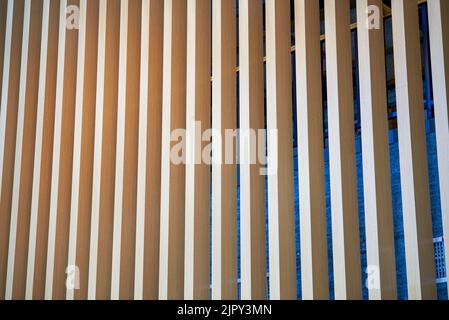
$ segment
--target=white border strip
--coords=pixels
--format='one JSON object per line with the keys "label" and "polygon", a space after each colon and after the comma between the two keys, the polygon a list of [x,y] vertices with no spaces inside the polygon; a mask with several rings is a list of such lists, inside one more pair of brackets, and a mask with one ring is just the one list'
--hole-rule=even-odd
{"label": "white border strip", "polygon": [[106,25],[107,19],[107,0],[100,0],[99,19],[98,50],[97,78],[96,93],[95,135],[94,156],[92,200],[91,223],[90,248],[89,264],[88,297],[89,300],[94,300],[96,296],[97,262],[98,258],[99,213],[100,209],[101,175],[102,152],[103,130],[104,90],[105,68]]}
{"label": "white border strip", "polygon": [[117,138],[116,161],[115,191],[114,214],[113,239],[112,269],[111,290],[111,300],[119,300],[120,283],[121,239],[123,193],[124,187],[123,182],[124,168],[125,136],[126,114],[126,97],[127,57],[128,23],[128,0],[121,0],[120,27],[120,41],[119,64],[119,82],[117,122]]}
{"label": "white border strip", "polygon": [[27,272],[26,287],[26,294],[25,298],[30,301],[33,297],[33,289],[35,266],[37,231],[38,220],[39,194],[41,174],[41,170],[44,120],[45,112],[45,99],[46,87],[47,65],[48,40],[50,0],[44,0],[43,9],[43,16],[41,42],[39,81],[37,113],[35,150],[33,176],[32,199],[30,225]]}
{"label": "white border strip", "polygon": [[[72,187],[71,204],[70,221],[68,263],[67,271],[73,271],[72,268],[76,267],[77,225],[78,227],[78,215],[79,197],[81,162],[82,127],[83,121],[83,111],[85,58],[86,38],[87,0],[80,0],[80,15],[78,41],[78,52],[77,73],[75,119],[73,155],[72,180]],[[66,296],[67,300],[74,300],[74,289],[67,287]]]}
{"label": "white border strip", "polygon": [[7,269],[6,286],[5,298],[8,300],[12,299],[14,273],[15,255],[18,221],[18,215],[20,192],[21,169],[22,161],[23,136],[25,116],[25,107],[27,83],[28,57],[31,11],[31,0],[25,0],[22,42],[21,64],[19,93],[16,141],[13,189],[11,215]]}
{"label": "white border strip", "polygon": [[61,145],[62,118],[63,108],[64,73],[65,69],[65,52],[66,30],[66,14],[67,0],[60,0],[60,14],[59,29],[58,52],[57,78],[56,89],[55,118],[52,169],[51,192],[48,243],[45,291],[45,300],[52,300],[53,290],[53,277],[55,257],[56,234],[58,194],[59,192],[59,176]]}

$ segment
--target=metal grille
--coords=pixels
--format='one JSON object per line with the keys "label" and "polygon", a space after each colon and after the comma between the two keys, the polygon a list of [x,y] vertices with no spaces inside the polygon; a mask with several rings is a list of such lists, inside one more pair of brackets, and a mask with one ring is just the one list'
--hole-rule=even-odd
{"label": "metal grille", "polygon": [[435,259],[436,279],[437,283],[446,283],[447,281],[446,270],[445,265],[444,244],[443,237],[439,237],[434,239],[434,251]]}

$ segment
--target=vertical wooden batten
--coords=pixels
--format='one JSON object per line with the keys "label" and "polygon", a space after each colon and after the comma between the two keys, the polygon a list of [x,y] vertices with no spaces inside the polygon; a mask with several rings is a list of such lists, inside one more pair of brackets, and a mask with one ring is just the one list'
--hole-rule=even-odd
{"label": "vertical wooden batten", "polygon": [[[186,102],[186,126],[187,130],[186,153],[186,164],[185,243],[184,286],[184,299],[196,299],[206,300],[210,298],[210,189],[210,165],[202,159],[204,149],[210,141],[202,141],[203,133],[211,128],[211,84],[210,80],[211,70],[211,0],[188,0],[187,5],[187,93]],[[201,127],[197,129],[197,121]]]}
{"label": "vertical wooden batten", "polygon": [[4,299],[6,291],[9,239],[10,234],[11,212],[13,187],[16,137],[17,128],[19,92],[21,59],[16,59],[16,57],[21,57],[25,7],[24,0],[12,0],[8,2],[7,25],[7,30],[5,40],[5,52],[4,71],[2,85],[0,113],[0,223],[0,299]]}
{"label": "vertical wooden batten", "polygon": [[88,299],[111,299],[112,254],[113,232],[116,155],[118,88],[118,68],[111,68],[107,66],[118,66],[119,61],[120,9],[120,0],[100,0],[98,54],[95,123],[95,136],[93,182],[91,231],[89,263],[89,276]]}
{"label": "vertical wooden batten", "polygon": [[145,209],[146,199],[145,195],[146,189],[146,185],[147,167],[146,169],[148,128],[147,122],[148,118],[148,92],[149,62],[150,18],[150,0],[142,0],[141,31],[140,74],[140,88],[139,111],[139,125],[137,177],[137,184],[136,223],[136,242],[135,261],[134,284],[134,299],[139,300],[143,300],[143,291],[144,281],[143,276],[144,272],[145,244]]}
{"label": "vertical wooden batten", "polygon": [[266,24],[267,60],[266,64],[267,108],[267,121],[268,203],[269,262],[270,280],[270,300],[297,299],[296,279],[296,269],[294,211],[293,155],[292,93],[291,37],[290,0],[266,0]]}
{"label": "vertical wooden batten", "polygon": [[160,213],[161,189],[161,160],[162,104],[162,72],[163,48],[164,4],[162,1],[154,0],[150,0],[150,33],[146,36],[150,36],[149,49],[149,54],[148,113],[147,124],[148,128],[147,135],[147,153],[146,166],[147,170],[146,179],[145,205],[144,268],[143,278],[144,282],[143,291],[143,299],[157,299],[158,295],[159,277]]}
{"label": "vertical wooden batten", "polygon": [[91,217],[92,208],[93,174],[94,141],[95,129],[97,66],[98,59],[97,57],[99,34],[99,0],[88,0],[87,5],[85,51],[85,69],[83,106],[82,129],[80,156],[80,173],[78,203],[78,217],[76,247],[76,265],[79,271],[77,282],[79,286],[74,295],[74,299],[84,300],[88,298],[89,253],[90,245]]}
{"label": "vertical wooden batten", "polygon": [[111,299],[115,300],[119,299],[120,283],[121,251],[121,240],[123,207],[124,174],[126,122],[127,76],[128,30],[128,26],[129,0],[120,0],[120,44],[119,48],[118,77],[118,98],[117,121],[117,129],[116,134],[117,138],[116,147],[115,187],[114,198],[113,238],[112,257],[111,295]]}
{"label": "vertical wooden batten", "polygon": [[295,18],[296,58],[298,134],[298,173],[300,201],[300,236],[302,289],[303,299],[309,300],[314,299],[329,299],[328,284],[327,231],[326,222],[324,189],[323,130],[322,103],[321,72],[320,29],[319,2],[314,0],[295,0]]}
{"label": "vertical wooden batten", "polygon": [[231,150],[226,150],[225,141],[226,130],[235,130],[237,125],[236,100],[236,5],[235,1],[217,0],[212,3],[212,127],[213,131],[212,144],[212,259],[212,298],[216,300],[236,299],[237,295],[237,188],[236,149],[234,143]]}
{"label": "vertical wooden batten", "polygon": [[71,280],[67,283],[73,286],[71,287],[66,285],[66,300],[73,300],[75,292],[79,283],[79,276],[76,261],[77,233],[79,209],[80,176],[81,165],[80,161],[81,157],[82,130],[83,112],[84,83],[85,79],[85,52],[87,28],[87,0],[80,0],[78,45],[76,79],[76,98],[75,102],[73,155],[72,172],[71,198],[70,217],[67,270],[66,271]]}
{"label": "vertical wooden batten", "polygon": [[26,286],[25,299],[29,300],[33,299],[34,275],[36,269],[36,260],[37,234],[39,221],[38,210],[40,192],[39,192],[41,177],[42,156],[44,123],[45,115],[45,98],[47,81],[47,59],[50,52],[48,49],[49,45],[50,19],[50,0],[43,0],[43,6],[42,19],[41,42],[39,70],[39,78],[36,117],[36,121],[34,158],[33,177],[31,194],[30,221],[27,263]]}
{"label": "vertical wooden batten", "polygon": [[27,261],[31,207],[35,136],[39,79],[41,33],[43,1],[25,2],[25,15],[22,52],[21,79],[20,95],[18,109],[19,114],[17,128],[16,151],[14,173],[14,182],[11,215],[11,223],[9,247],[9,261],[7,295],[14,299],[25,299]]}
{"label": "vertical wooden batten", "polygon": [[428,1],[429,27],[433,83],[433,89],[435,109],[435,117],[436,135],[438,154],[438,160],[440,191],[441,207],[442,217],[446,267],[446,275],[449,274],[449,111],[448,107],[449,103],[449,2],[442,0]]}
{"label": "vertical wooden batten", "polygon": [[162,61],[163,13],[163,2],[152,0],[143,0],[142,6],[141,53],[139,119],[139,140],[138,153],[136,239],[136,253],[134,298],[139,300],[144,299],[157,300],[158,292],[159,260],[160,192],[161,135],[162,87]]}
{"label": "vertical wooden batten", "polygon": [[[49,0],[49,10],[48,29],[43,29],[42,33],[48,35],[47,43],[42,43],[42,55],[39,90],[38,107],[38,116],[36,126],[36,135],[34,164],[35,168],[33,180],[33,194],[31,208],[31,223],[29,244],[26,299],[44,299],[45,293],[47,254],[51,192],[53,145],[53,134],[55,118],[58,56],[58,43],[60,15],[60,0]],[[45,51],[44,46],[47,50],[47,55],[43,57]]]}
{"label": "vertical wooden batten", "polygon": [[58,75],[56,93],[56,103],[54,136],[50,215],[45,294],[47,299],[63,299],[66,295],[66,271],[67,267],[70,219],[73,153],[76,93],[77,56],[78,48],[78,29],[68,29],[66,12],[68,6],[79,6],[79,0],[62,0],[60,10],[60,25],[58,61]]}
{"label": "vertical wooden batten", "polygon": [[240,235],[241,239],[241,269],[242,299],[251,299],[262,300],[267,298],[266,255],[266,233],[265,198],[265,177],[260,163],[259,154],[265,155],[265,146],[259,151],[261,144],[259,130],[264,130],[264,77],[263,54],[263,3],[259,0],[244,0],[239,2],[239,14],[240,84],[240,166],[241,187],[240,191],[241,217]]}
{"label": "vertical wooden batten", "polygon": [[29,0],[25,0],[24,9],[22,40],[22,48],[20,56],[19,90],[18,103],[17,107],[16,138],[12,153],[14,151],[13,179],[11,205],[8,250],[6,281],[6,288],[5,299],[10,300],[13,298],[14,266],[16,254],[16,243],[18,227],[18,220],[19,192],[21,176],[22,149],[23,141],[23,134],[25,118],[25,101],[27,85],[28,51],[29,47],[30,34],[31,4]]}
{"label": "vertical wooden batten", "polygon": [[182,299],[184,294],[184,262],[185,180],[185,167],[183,163],[176,163],[174,157],[180,156],[175,145],[185,146],[185,141],[179,141],[180,137],[174,134],[176,141],[172,141],[171,137],[174,130],[186,128],[186,50],[187,4],[186,0],[165,0],[164,5],[164,35],[163,78],[162,121],[161,184],[160,239],[159,288],[159,299]]}
{"label": "vertical wooden batten", "polygon": [[114,212],[113,249],[111,299],[132,298],[134,291],[134,274],[136,214],[137,168],[137,153],[139,86],[127,85],[133,83],[139,83],[140,79],[140,27],[141,13],[141,1],[137,0],[121,1],[120,51],[119,58],[119,87],[117,125],[117,136],[115,193]]}
{"label": "vertical wooden batten", "polygon": [[335,300],[353,300],[362,298],[362,285],[358,214],[354,124],[354,103],[352,70],[352,49],[350,23],[350,0],[325,0],[326,65],[328,110],[330,177],[333,257],[334,273],[338,275],[334,280]]}
{"label": "vertical wooden batten", "polygon": [[392,0],[392,13],[393,35],[396,87],[396,95],[398,115],[398,128],[401,181],[405,247],[407,271],[408,298],[412,300],[421,299],[436,299],[435,269],[432,230],[432,221],[430,203],[426,145],[426,136],[424,124],[424,115],[419,28],[418,6],[415,0]]}
{"label": "vertical wooden batten", "polygon": [[371,275],[378,275],[378,281],[368,281],[369,298],[373,300],[388,299],[396,299],[396,273],[393,218],[388,133],[388,116],[386,86],[384,31],[382,23],[379,30],[369,29],[366,22],[368,18],[368,6],[374,5],[381,9],[382,5],[382,0],[363,0],[357,2],[358,40],[360,101],[362,137],[363,167],[365,221],[367,256],[367,266]]}

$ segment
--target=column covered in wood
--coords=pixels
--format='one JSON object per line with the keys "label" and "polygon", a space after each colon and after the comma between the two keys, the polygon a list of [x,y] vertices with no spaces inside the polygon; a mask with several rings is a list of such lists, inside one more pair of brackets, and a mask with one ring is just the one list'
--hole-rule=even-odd
{"label": "column covered in wood", "polygon": [[392,0],[392,15],[397,107],[398,115],[398,128],[402,199],[408,292],[408,299],[432,299],[436,298],[435,270],[430,202],[425,130],[421,65],[419,20],[417,3],[413,0]]}
{"label": "column covered in wood", "polygon": [[80,174],[77,233],[76,248],[76,265],[79,269],[79,289],[75,292],[74,299],[87,299],[88,295],[88,282],[90,239],[91,224],[93,180],[93,161],[94,157],[95,125],[97,74],[98,52],[99,10],[100,0],[88,0],[87,5],[86,28],[86,40],[85,48],[86,52],[84,69],[85,71],[83,105],[82,130],[80,157]]}
{"label": "column covered in wood", "polygon": [[39,87],[39,95],[37,105],[37,114],[35,139],[33,185],[30,224],[30,230],[28,252],[26,299],[44,299],[45,293],[45,280],[48,237],[52,167],[54,118],[55,112],[58,45],[60,10],[60,0],[46,0],[44,3],[42,31],[42,39]]}
{"label": "column covered in wood", "polygon": [[136,253],[134,299],[157,299],[158,293],[159,260],[160,192],[161,134],[162,90],[162,62],[163,12],[163,2],[156,0],[142,0],[141,56],[139,118],[139,128],[137,201],[136,234]]}
{"label": "column covered in wood", "polygon": [[[236,75],[235,71],[236,65],[236,1],[218,0],[212,3],[212,127],[214,131],[212,139],[212,251],[212,299],[235,299],[237,295],[237,227],[236,190],[237,184],[236,149],[233,139],[233,132],[236,128],[237,117],[236,112]],[[225,139],[227,139],[230,148],[226,148]]]}
{"label": "column covered in wood", "polygon": [[265,156],[265,148],[264,141],[257,141],[261,138],[260,134],[264,128],[264,77],[263,54],[263,3],[259,0],[242,0],[239,4],[239,29],[240,85],[240,180],[241,184],[240,193],[240,209],[241,271],[242,299],[251,299],[262,300],[267,298],[266,253],[266,244],[265,193],[265,178],[263,169],[260,165],[259,155]]}
{"label": "column covered in wood", "polygon": [[137,167],[138,147],[140,78],[141,30],[141,16],[142,4],[141,0],[122,0],[121,5],[120,47],[119,60],[119,86],[117,128],[116,171],[115,188],[113,246],[111,299],[131,299],[134,295],[135,248],[137,189]]}
{"label": "column covered in wood", "polygon": [[319,1],[310,0],[295,0],[295,7],[296,69],[297,86],[298,142],[298,173],[300,201],[300,234],[302,289],[303,299],[328,299],[329,295],[328,288],[327,231],[326,226],[324,187],[323,132],[322,105],[321,70],[320,29]]}
{"label": "column covered in wood", "polygon": [[266,67],[267,77],[267,141],[268,151],[267,155],[268,197],[269,262],[270,280],[270,298],[275,300],[284,299],[296,299],[297,295],[296,288],[296,268],[294,210],[293,153],[292,94],[291,34],[290,0],[267,0],[266,5],[266,22],[267,62]]}
{"label": "column covered in wood", "polygon": [[162,127],[161,185],[160,240],[159,289],[159,299],[182,299],[184,295],[184,277],[185,189],[185,167],[181,150],[186,146],[181,133],[186,127],[186,50],[187,4],[186,0],[166,0],[164,4],[164,37]]}
{"label": "column covered in wood", "polygon": [[92,209],[91,220],[91,231],[89,261],[89,276],[88,299],[110,299],[111,291],[112,253],[115,173],[118,89],[119,39],[120,31],[120,0],[100,0],[99,17],[99,31],[97,77],[95,112],[95,135],[93,173]]}
{"label": "column covered in wood", "polygon": [[14,172],[15,149],[18,111],[18,109],[21,59],[17,58],[22,56],[22,44],[24,21],[24,0],[10,0],[8,4],[7,23],[5,41],[5,53],[1,96],[0,115],[0,299],[4,299],[7,279],[7,270],[11,215]]}
{"label": "column covered in wood", "polygon": [[7,279],[6,298],[19,299],[25,299],[28,245],[29,237],[33,171],[37,100],[39,81],[39,65],[41,42],[41,31],[43,7],[43,1],[25,1],[25,11],[21,61],[21,73],[19,97],[15,155],[14,178],[11,213],[11,217]]}
{"label": "column covered in wood", "polygon": [[362,0],[357,2],[358,40],[359,71],[362,138],[365,222],[367,255],[367,272],[375,277],[368,281],[369,298],[373,300],[388,299],[396,299],[396,275],[393,219],[388,136],[388,117],[386,87],[384,31],[383,24],[380,25],[380,29],[370,29],[367,23],[368,15],[373,13],[369,10],[369,6],[376,6],[380,11],[382,7],[382,0]]}
{"label": "column covered in wood", "polygon": [[203,150],[207,150],[207,146],[211,141],[202,139],[205,131],[211,129],[211,0],[187,0],[187,87],[186,126],[187,130],[186,145],[186,163],[185,244],[184,287],[184,299],[209,299],[210,295],[210,165],[207,160],[203,158]]}
{"label": "column covered in wood", "polygon": [[55,120],[53,150],[50,210],[48,245],[47,257],[45,299],[63,299],[66,295],[66,271],[67,267],[70,219],[73,153],[75,114],[78,55],[78,29],[67,27],[67,6],[75,6],[79,8],[79,0],[62,0],[60,6],[59,41],[56,92]]}
{"label": "column covered in wood", "polygon": [[449,1],[439,0],[428,1],[429,29],[431,53],[433,84],[433,89],[435,109],[435,119],[439,174],[442,220],[443,224],[446,270],[446,274],[449,274],[449,172],[449,69]]}
{"label": "column covered in wood", "polygon": [[333,249],[334,281],[335,296],[336,300],[362,299],[362,285],[358,215],[355,151],[353,86],[352,71],[352,48],[350,24],[350,0],[325,0],[326,61],[329,141],[330,182],[331,186],[332,244]]}

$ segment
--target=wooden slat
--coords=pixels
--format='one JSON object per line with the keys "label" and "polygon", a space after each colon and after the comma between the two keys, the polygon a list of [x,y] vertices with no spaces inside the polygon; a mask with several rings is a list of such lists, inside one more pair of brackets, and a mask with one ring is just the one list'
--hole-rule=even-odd
{"label": "wooden slat", "polygon": [[111,68],[107,66],[118,66],[119,58],[120,0],[101,0],[100,7],[98,67],[97,72],[97,85],[94,162],[92,208],[91,243],[89,263],[89,278],[88,299],[109,299],[111,295],[111,284],[113,227],[115,172],[115,164],[117,121],[118,89],[118,68]]}
{"label": "wooden slat", "polygon": [[295,19],[296,57],[298,136],[298,172],[300,203],[300,233],[302,288],[302,296],[304,300],[317,299],[329,299],[328,284],[327,235],[325,208],[324,184],[323,139],[322,104],[321,72],[320,27],[319,2],[313,0],[295,0]]}
{"label": "wooden slat", "polygon": [[[184,298],[206,300],[210,299],[210,166],[202,161],[202,151],[210,141],[202,141],[203,132],[211,128],[211,85],[210,81],[211,69],[211,0],[189,0],[187,4],[187,85],[186,126],[187,130],[186,161],[186,198],[185,237]],[[201,127],[196,129],[196,120],[200,123]]]}
{"label": "wooden slat", "polygon": [[7,295],[14,299],[25,299],[27,260],[32,192],[32,188],[36,119],[36,115],[39,81],[39,67],[41,36],[43,1],[26,2],[25,15],[24,39],[22,47],[21,86],[19,102],[19,116],[17,130],[13,198],[11,213],[12,217],[9,246],[9,269],[7,275],[9,282],[7,288]]}
{"label": "wooden slat", "polygon": [[16,136],[15,145],[12,152],[14,152],[13,179],[9,235],[6,280],[6,288],[5,299],[11,300],[13,292],[14,270],[14,265],[16,254],[16,242],[18,227],[18,220],[19,192],[21,176],[22,147],[23,141],[23,134],[25,118],[25,102],[27,83],[28,54],[30,34],[31,4],[29,0],[25,0],[22,37],[22,48],[20,56],[20,63],[19,90],[18,105],[16,106],[17,110]]}
{"label": "wooden slat", "polygon": [[365,225],[367,254],[367,266],[371,277],[368,281],[369,299],[374,300],[387,299],[391,300],[397,298],[394,236],[390,168],[389,146],[388,141],[388,124],[385,65],[384,32],[383,23],[380,30],[372,30],[367,28],[366,22],[369,5],[381,6],[382,0],[363,0],[357,2],[358,38],[359,71],[360,91],[360,101],[362,136]]}
{"label": "wooden slat", "polygon": [[147,124],[148,128],[147,135],[147,155],[146,166],[147,170],[146,179],[145,225],[144,270],[143,277],[144,281],[143,294],[143,299],[157,299],[158,295],[159,275],[159,242],[161,186],[161,147],[162,115],[162,68],[163,52],[164,2],[157,0],[150,0],[150,33],[146,36],[150,36],[149,49],[149,63],[148,116]]}
{"label": "wooden slat", "polygon": [[[127,52],[124,56],[124,62],[126,66],[123,80],[119,77],[119,87],[124,89],[125,98],[123,119],[121,116],[121,110],[119,110],[118,121],[118,143],[117,159],[123,159],[117,162],[116,175],[116,197],[114,219],[120,226],[120,233],[115,234],[118,229],[114,228],[114,240],[120,241],[113,253],[113,262],[117,256],[119,260],[118,270],[113,269],[117,265],[113,264],[112,293],[112,298],[130,299],[134,296],[135,244],[136,222],[137,163],[139,100],[140,62],[141,4],[141,0],[130,0],[128,4],[128,18],[122,20],[129,35],[124,45]],[[115,291],[115,279],[119,284],[119,295]],[[119,107],[122,102],[119,95]],[[120,145],[122,154],[118,153]],[[120,272],[117,276],[114,271]],[[121,138],[119,134],[124,134]]]}
{"label": "wooden slat", "polygon": [[326,60],[328,114],[331,204],[332,221],[333,269],[335,275],[334,280],[335,300],[350,300],[362,298],[362,285],[358,215],[355,151],[353,86],[352,71],[352,48],[350,24],[350,0],[325,0]]}
{"label": "wooden slat", "polygon": [[[266,255],[266,244],[265,193],[265,180],[260,163],[256,162],[259,154],[265,155],[265,148],[259,151],[260,141],[253,139],[258,137],[259,131],[264,129],[264,77],[263,54],[263,3],[259,0],[244,0],[239,3],[239,23],[240,41],[239,45],[240,69],[240,142],[240,176],[241,186],[240,193],[241,223],[240,227],[241,247],[241,278],[242,290],[241,295],[242,299],[251,299],[262,300],[267,298]],[[251,150],[256,153],[252,155]]]}
{"label": "wooden slat", "polygon": [[184,292],[184,230],[185,198],[185,166],[181,164],[175,164],[171,158],[171,148],[184,141],[169,141],[173,130],[185,128],[186,122],[186,43],[187,9],[186,0],[165,0],[164,5],[164,43],[163,76],[162,130],[161,182],[160,241],[159,290],[159,299],[182,299]]}
{"label": "wooden slat", "polygon": [[117,131],[116,154],[114,206],[113,238],[111,292],[111,300],[119,299],[120,283],[121,249],[122,210],[123,206],[124,175],[125,157],[125,135],[126,125],[127,75],[128,31],[128,22],[129,0],[121,0],[120,15],[120,42],[118,70],[119,70],[118,87]]}
{"label": "wooden slat", "polygon": [[[212,239],[212,299],[237,299],[237,212],[236,205],[237,169],[235,159],[236,148],[234,144],[231,150],[226,150],[225,135],[225,130],[235,130],[237,118],[236,111],[236,76],[234,71],[236,66],[236,5],[234,1],[218,0],[213,2],[212,11],[212,125],[215,135],[212,139]],[[231,160],[232,163],[226,163],[226,159]]]}
{"label": "wooden slat", "polygon": [[33,195],[31,209],[30,235],[29,244],[27,278],[26,299],[44,299],[45,293],[45,280],[49,223],[50,202],[53,148],[53,137],[56,93],[56,89],[59,23],[60,13],[60,0],[50,0],[49,7],[48,29],[43,28],[42,33],[48,35],[47,43],[42,43],[41,67],[38,108],[38,117],[36,127],[35,158],[33,184]]}
{"label": "wooden slat", "polygon": [[276,300],[283,299],[297,299],[296,284],[296,267],[294,213],[293,151],[292,138],[293,134],[292,97],[292,69],[290,49],[291,44],[290,1],[286,0],[267,0],[266,4],[267,62],[266,68],[267,76],[267,121],[268,171],[269,259],[270,283],[270,299]]}
{"label": "wooden slat", "polygon": [[49,234],[47,261],[46,284],[45,294],[47,299],[63,299],[66,295],[66,272],[68,257],[68,249],[70,222],[71,190],[73,155],[75,102],[76,94],[76,87],[78,36],[78,29],[66,29],[66,6],[75,5],[79,7],[79,0],[63,0],[61,4],[60,21],[60,44],[58,56],[58,75],[56,95],[55,129],[54,133],[53,156]]}
{"label": "wooden slat", "polygon": [[94,143],[95,125],[95,113],[97,69],[98,36],[99,20],[99,0],[88,0],[87,4],[86,30],[85,59],[84,71],[85,69],[83,107],[82,130],[80,156],[80,174],[78,204],[78,217],[76,247],[76,265],[79,271],[78,277],[79,287],[75,292],[74,298],[84,300],[88,298],[88,279],[90,238],[92,203],[92,191]]}
{"label": "wooden slat", "polygon": [[43,6],[42,21],[41,40],[39,71],[39,75],[38,94],[36,103],[37,107],[36,121],[34,159],[30,209],[30,226],[29,233],[26,281],[26,288],[25,297],[28,301],[33,298],[33,292],[34,276],[36,257],[38,218],[38,208],[39,190],[41,178],[42,151],[43,141],[43,134],[45,111],[45,98],[47,74],[47,57],[50,52],[48,49],[49,45],[50,5],[50,0],[43,0]]}
{"label": "wooden slat", "polygon": [[142,0],[141,29],[140,83],[139,118],[139,130],[137,176],[137,193],[136,216],[136,241],[134,287],[134,299],[139,300],[143,300],[143,289],[144,283],[143,276],[144,272],[145,242],[145,207],[146,199],[145,195],[146,189],[146,185],[147,167],[146,169],[148,128],[147,124],[148,118],[148,85],[149,67],[150,13],[150,0]]}
{"label": "wooden slat", "polygon": [[72,165],[72,176],[70,218],[67,267],[72,280],[70,284],[76,287],[66,286],[66,299],[73,301],[79,274],[77,274],[76,257],[77,236],[79,196],[80,188],[80,173],[81,165],[80,161],[81,153],[83,110],[84,87],[85,73],[85,49],[87,29],[86,19],[87,21],[87,2],[84,0],[80,0],[78,45],[77,60],[76,83],[76,90],[74,124],[73,160]]}
{"label": "wooden slat", "polygon": [[398,113],[398,127],[402,201],[407,272],[408,298],[412,300],[419,299],[436,299],[436,290],[432,233],[432,221],[431,217],[425,131],[421,65],[418,7],[415,0],[392,0],[392,15],[397,107]]}
{"label": "wooden slat", "polygon": [[446,268],[446,274],[449,274],[449,172],[449,111],[448,107],[449,103],[449,2],[442,0],[434,0],[428,2],[429,28],[432,68],[433,88],[435,111],[435,119],[439,174],[441,207],[443,226]]}
{"label": "wooden slat", "polygon": [[8,258],[9,236],[11,217],[11,212],[13,185],[14,164],[18,109],[20,74],[21,59],[15,57],[21,57],[22,47],[22,39],[24,20],[24,0],[12,0],[8,2],[8,10],[4,68],[4,72],[0,112],[0,183],[2,187],[0,187],[0,299],[5,299],[6,278]]}

